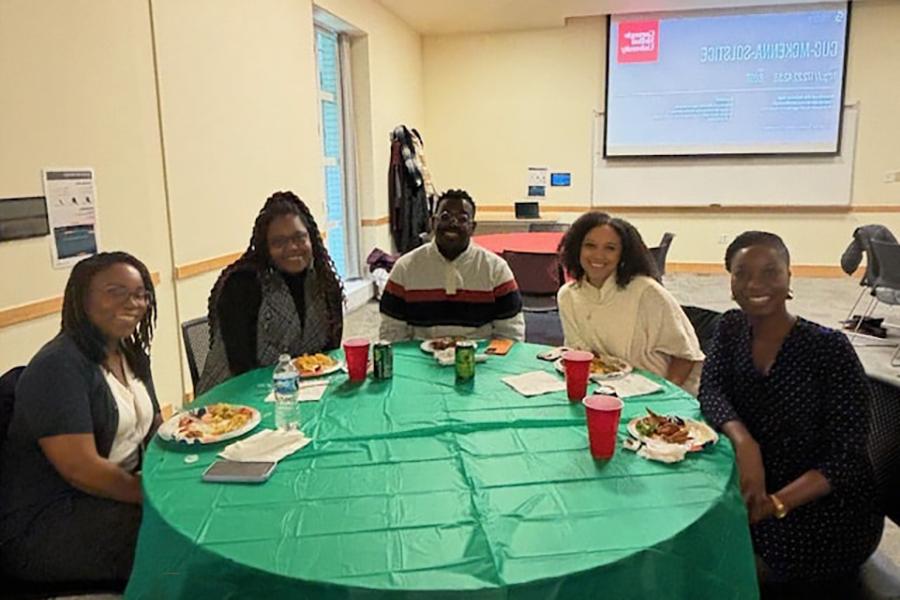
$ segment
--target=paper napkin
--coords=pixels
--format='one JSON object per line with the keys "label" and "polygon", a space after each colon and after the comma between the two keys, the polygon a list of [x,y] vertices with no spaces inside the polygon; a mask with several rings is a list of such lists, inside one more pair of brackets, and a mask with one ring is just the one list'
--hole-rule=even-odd
{"label": "paper napkin", "polygon": [[524,396],[533,396],[553,392],[566,390],[566,384],[564,380],[553,374],[543,371],[536,371],[502,378],[502,381]]}
{"label": "paper napkin", "polygon": [[277,462],[302,448],[313,440],[298,430],[287,431],[267,429],[225,447],[219,456],[228,460],[240,462]]}
{"label": "paper napkin", "polygon": [[621,398],[625,398],[655,393],[662,390],[662,386],[655,382],[639,374],[632,373],[620,379],[604,381],[603,384],[615,389],[617,395]]}
{"label": "paper napkin", "polygon": [[[317,380],[304,381],[300,382],[298,393],[298,401],[316,401],[321,399],[329,384],[329,379],[315,379]],[[270,393],[265,399],[265,402],[275,402],[274,393]]]}

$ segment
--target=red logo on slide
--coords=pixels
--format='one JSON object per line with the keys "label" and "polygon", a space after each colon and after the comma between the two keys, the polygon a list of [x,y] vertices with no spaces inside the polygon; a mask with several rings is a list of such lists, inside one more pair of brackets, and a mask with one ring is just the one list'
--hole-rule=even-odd
{"label": "red logo on slide", "polygon": [[659,20],[648,20],[646,21],[624,21],[619,23],[618,32],[617,63],[656,62],[658,57]]}

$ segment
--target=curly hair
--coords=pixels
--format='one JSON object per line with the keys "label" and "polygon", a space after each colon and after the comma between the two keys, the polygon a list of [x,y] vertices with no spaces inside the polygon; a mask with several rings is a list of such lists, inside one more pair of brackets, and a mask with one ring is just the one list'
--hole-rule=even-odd
{"label": "curly hair", "polygon": [[333,262],[324,244],[318,225],[305,203],[291,191],[279,191],[271,195],[266,201],[255,220],[248,248],[236,261],[223,270],[213,287],[208,302],[210,344],[212,344],[216,323],[217,312],[216,308],[226,280],[234,273],[240,271],[250,271],[261,273],[272,267],[271,258],[269,254],[267,237],[269,226],[275,218],[286,215],[296,215],[304,224],[308,232],[315,266],[315,274],[319,288],[324,293],[327,312],[326,318],[332,332],[332,343],[339,344],[339,333],[342,325],[344,289]]}
{"label": "curly hair", "polygon": [[86,302],[91,283],[97,274],[116,264],[126,264],[135,268],[140,274],[144,288],[149,294],[149,302],[145,313],[132,335],[122,341],[121,348],[124,356],[133,372],[141,381],[146,383],[151,379],[150,358],[150,350],[157,313],[157,307],[152,278],[146,266],[140,260],[125,252],[102,252],[78,262],[73,268],[66,285],[62,310],[61,331],[69,336],[86,356],[92,361],[99,364],[107,357],[107,340],[98,327],[90,320],[86,310]]}
{"label": "curly hair", "polygon": [[440,194],[434,206],[434,213],[437,214],[441,203],[450,199],[457,199],[467,203],[472,207],[472,217],[474,218],[476,211],[476,207],[474,199],[469,194],[467,191],[460,189],[449,189]]}
{"label": "curly hair", "polygon": [[742,233],[735,237],[726,250],[724,260],[726,271],[731,273],[731,264],[735,256],[739,251],[752,246],[762,245],[767,246],[775,250],[783,259],[787,267],[790,268],[790,255],[788,249],[780,236],[769,232],[750,230]]}
{"label": "curly hair", "polygon": [[581,250],[584,239],[591,230],[598,226],[609,225],[618,235],[622,248],[620,260],[616,268],[616,284],[623,289],[635,276],[642,275],[651,277],[659,281],[658,269],[654,260],[637,229],[625,220],[612,217],[606,213],[593,211],[581,215],[566,232],[558,247],[560,261],[568,273],[578,281],[583,281],[585,273],[580,260]]}

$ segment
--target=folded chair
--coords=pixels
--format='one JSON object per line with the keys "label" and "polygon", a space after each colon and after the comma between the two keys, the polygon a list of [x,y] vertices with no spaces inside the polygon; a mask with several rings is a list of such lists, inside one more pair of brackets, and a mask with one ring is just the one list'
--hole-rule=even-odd
{"label": "folded chair", "polygon": [[[863,314],[856,322],[851,340],[858,333],[867,319],[871,319],[875,309],[879,303],[894,306],[900,304],[900,244],[875,240],[870,240],[870,259],[873,264],[873,271],[874,277],[869,283],[872,290],[872,298]],[[891,365],[900,366],[897,360],[900,353],[900,344],[891,359]]]}
{"label": "folded chair", "polygon": [[853,314],[866,292],[872,293],[871,283],[877,278],[877,264],[871,248],[871,241],[897,242],[896,238],[886,226],[875,224],[870,224],[859,227],[853,231],[853,239],[841,256],[841,269],[849,275],[853,275],[860,264],[864,255],[866,259],[866,268],[859,283],[862,288],[850,310],[845,322],[852,322]]}

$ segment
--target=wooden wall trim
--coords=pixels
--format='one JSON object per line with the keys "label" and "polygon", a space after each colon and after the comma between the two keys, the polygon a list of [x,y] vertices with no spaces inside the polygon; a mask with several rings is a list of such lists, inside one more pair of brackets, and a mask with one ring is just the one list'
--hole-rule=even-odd
{"label": "wooden wall trim", "polygon": [[388,214],[383,216],[369,219],[365,218],[361,219],[361,226],[366,227],[370,227],[383,225],[389,223],[389,218]]}
{"label": "wooden wall trim", "polygon": [[900,213],[900,205],[857,205],[855,206],[851,206],[851,212],[858,213]]}
{"label": "wooden wall trim", "polygon": [[236,260],[241,256],[242,252],[236,252],[216,257],[179,265],[175,267],[175,280],[178,281],[182,280],[213,271],[217,271],[222,269]]}
{"label": "wooden wall trim", "polygon": [[[791,268],[792,276],[797,277],[820,278],[840,278],[851,277],[859,280],[865,271],[864,267],[858,269],[852,276],[848,276],[839,266],[817,265],[803,265],[793,264]],[[723,275],[727,273],[722,263],[669,262],[668,262],[666,262],[666,273],[680,273],[714,275]]]}
{"label": "wooden wall trim", "polygon": [[[800,206],[767,205],[753,206],[722,206],[718,205],[704,206],[622,206],[616,205],[591,207],[583,205],[543,205],[541,208],[543,213],[581,213],[591,210],[600,210],[611,213],[654,214],[681,213],[710,215],[715,214],[841,214],[866,213],[900,213],[900,205],[834,205]],[[514,205],[478,205],[477,209],[478,213],[514,213]]]}
{"label": "wooden wall trim", "polygon": [[[1,309],[0,310],[0,328],[3,328],[31,320],[37,319],[60,312],[62,307],[63,299],[63,295],[53,297],[29,302]],[[152,272],[151,277],[155,286],[159,286],[160,280],[160,276],[158,272]]]}

